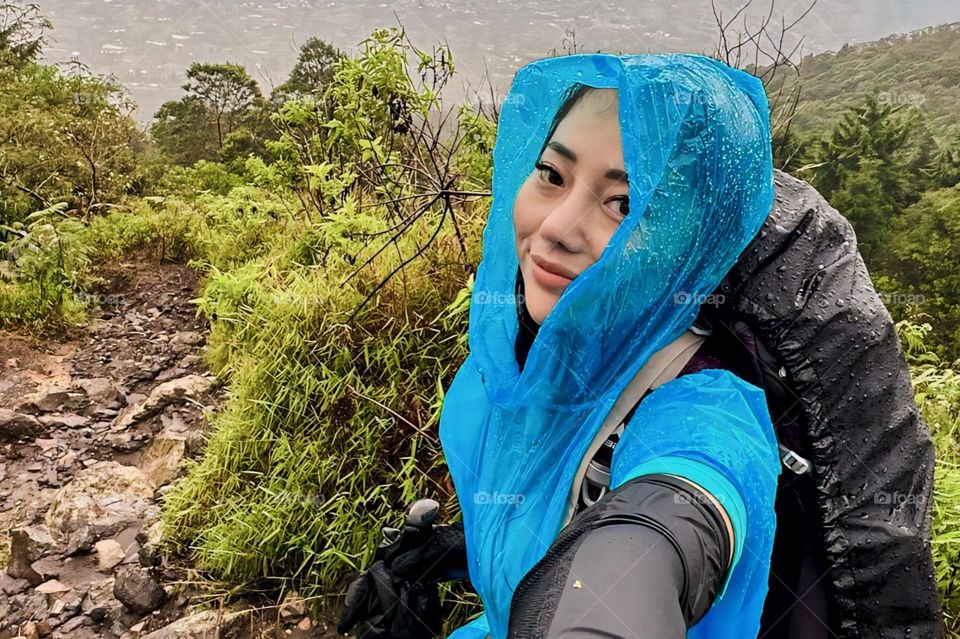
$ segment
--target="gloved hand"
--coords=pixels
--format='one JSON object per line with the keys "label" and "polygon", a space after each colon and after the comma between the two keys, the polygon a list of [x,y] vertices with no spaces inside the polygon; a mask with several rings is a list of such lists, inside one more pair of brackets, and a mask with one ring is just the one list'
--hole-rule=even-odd
{"label": "gloved hand", "polygon": [[467,574],[466,552],[462,524],[446,525],[432,525],[440,506],[434,500],[420,499],[409,507],[403,530],[386,527],[382,530],[383,539],[375,554],[373,564],[349,585],[346,600],[346,608],[337,626],[338,634],[348,633],[355,625],[357,639],[432,639],[441,633],[442,623],[437,582],[465,578]]}
{"label": "gloved hand", "polygon": [[399,553],[391,559],[389,567],[396,576],[406,580],[434,583],[467,579],[468,573],[465,538],[462,521],[447,525],[433,525],[432,534],[426,537],[420,545]]}

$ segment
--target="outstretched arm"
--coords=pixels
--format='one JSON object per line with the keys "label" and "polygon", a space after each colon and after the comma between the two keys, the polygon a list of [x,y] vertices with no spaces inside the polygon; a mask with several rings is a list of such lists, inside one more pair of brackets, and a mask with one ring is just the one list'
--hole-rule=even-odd
{"label": "outstretched arm", "polygon": [[686,637],[686,629],[695,624],[709,609],[731,568],[734,530],[725,511],[710,494],[686,478],[660,473],[640,476],[623,483],[570,522],[544,556],[520,582],[511,602],[509,639],[569,639],[585,637],[670,639]]}

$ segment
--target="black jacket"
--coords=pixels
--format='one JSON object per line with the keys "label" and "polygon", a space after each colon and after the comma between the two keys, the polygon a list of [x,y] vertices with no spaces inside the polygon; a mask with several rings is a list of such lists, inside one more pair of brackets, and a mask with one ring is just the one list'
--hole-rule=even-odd
{"label": "black jacket", "polygon": [[[795,559],[800,556],[823,558],[825,573],[807,581],[823,585],[830,636],[851,639],[941,637],[943,631],[930,543],[935,449],[914,400],[909,371],[890,315],[875,290],[858,250],[851,224],[805,182],[776,171],[777,198],[771,215],[716,291],[717,306],[703,307],[701,316],[722,324],[746,323],[756,336],[762,355],[765,389],[780,442],[812,461],[811,473],[799,476],[784,470],[777,501],[778,523],[764,625],[769,627],[785,613],[788,588],[778,572],[807,571]],[[791,636],[782,628],[765,635],[766,639]]]}
{"label": "black jacket", "polygon": [[[777,170],[775,205],[761,230],[714,293],[715,306],[702,306],[699,323],[713,327],[715,334],[704,344],[705,356],[747,380],[763,386],[780,443],[813,462],[809,473],[797,474],[785,469],[781,474],[776,498],[777,521],[768,591],[760,629],[764,639],[827,639],[938,638],[944,634],[930,544],[935,449],[914,401],[910,376],[893,323],[873,286],[857,248],[856,238],[850,223],[807,183]],[[522,310],[516,352],[521,365],[538,328]]]}

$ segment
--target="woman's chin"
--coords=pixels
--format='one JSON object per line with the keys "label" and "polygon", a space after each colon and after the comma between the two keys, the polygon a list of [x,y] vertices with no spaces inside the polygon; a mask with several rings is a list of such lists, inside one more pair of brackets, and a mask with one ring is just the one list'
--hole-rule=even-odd
{"label": "woman's chin", "polygon": [[555,305],[556,301],[555,297],[538,294],[526,298],[527,311],[537,324],[542,324],[545,318]]}

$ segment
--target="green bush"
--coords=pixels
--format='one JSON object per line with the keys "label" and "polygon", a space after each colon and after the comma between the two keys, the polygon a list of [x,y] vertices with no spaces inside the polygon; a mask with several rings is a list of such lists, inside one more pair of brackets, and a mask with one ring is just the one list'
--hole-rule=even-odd
{"label": "green bush", "polygon": [[960,637],[960,374],[956,369],[943,365],[929,346],[931,328],[930,324],[918,324],[905,319],[896,324],[911,368],[916,401],[935,443],[937,457],[935,466],[934,501],[932,507],[932,541],[937,579],[950,637]]}

